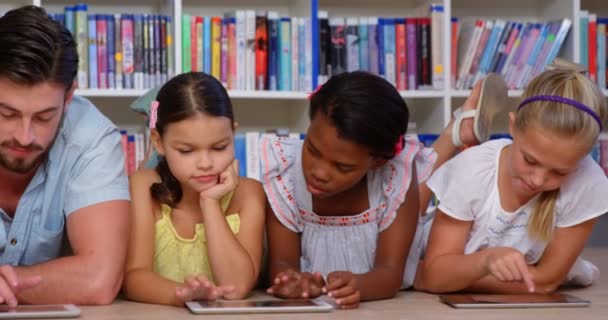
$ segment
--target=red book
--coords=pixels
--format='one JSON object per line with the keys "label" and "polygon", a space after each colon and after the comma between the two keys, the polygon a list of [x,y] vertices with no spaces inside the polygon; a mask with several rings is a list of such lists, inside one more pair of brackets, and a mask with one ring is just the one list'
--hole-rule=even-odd
{"label": "red book", "polygon": [[191,65],[192,71],[200,71],[202,70],[202,66],[198,66],[197,62],[198,58],[197,49],[197,40],[198,42],[197,35],[197,21],[199,17],[195,16],[191,16],[190,27],[191,49],[190,47],[191,55]]}
{"label": "red book", "polygon": [[589,49],[588,47],[589,78],[595,83],[597,83],[597,26],[596,19],[597,19],[595,14],[589,14],[588,33],[588,41]]}
{"label": "red book", "polygon": [[406,26],[406,19],[396,19],[395,29],[396,35],[396,68],[397,72],[396,77],[398,90],[407,90],[407,65]]}
{"label": "red book", "polygon": [[255,53],[256,62],[255,71],[255,76],[256,90],[267,90],[268,88],[267,74],[268,70],[267,64],[268,46],[268,39],[267,20],[266,16],[256,16]]}
{"label": "red book", "polygon": [[107,73],[108,69],[107,60],[107,20],[105,19],[105,15],[97,15],[97,52],[98,84],[98,88],[103,89],[108,89]]}

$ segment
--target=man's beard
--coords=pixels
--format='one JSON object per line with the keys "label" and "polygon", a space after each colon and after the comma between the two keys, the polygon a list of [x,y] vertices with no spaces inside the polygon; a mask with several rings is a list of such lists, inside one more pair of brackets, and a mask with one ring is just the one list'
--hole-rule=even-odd
{"label": "man's beard", "polygon": [[7,155],[0,152],[0,166],[8,170],[18,174],[25,174],[29,173],[36,168],[43,162],[52,146],[52,142],[45,151],[40,145],[33,144],[26,146],[22,146],[14,140],[10,142],[6,142],[2,143],[2,147],[17,147],[25,149],[31,152],[35,152],[37,151],[44,150],[43,152],[37,155],[34,159],[29,161],[25,158],[16,158],[10,159]]}
{"label": "man's beard", "polygon": [[12,172],[19,174],[27,174],[32,172],[32,170],[37,169],[48,157],[50,150],[53,146],[62,127],[64,114],[56,131],[54,136],[49,145],[45,148],[38,144],[33,143],[25,147],[15,140],[0,143],[1,146],[10,148],[15,147],[25,149],[31,152],[43,151],[32,160],[28,161],[24,158],[16,158],[11,160],[8,156],[0,151],[0,166]]}

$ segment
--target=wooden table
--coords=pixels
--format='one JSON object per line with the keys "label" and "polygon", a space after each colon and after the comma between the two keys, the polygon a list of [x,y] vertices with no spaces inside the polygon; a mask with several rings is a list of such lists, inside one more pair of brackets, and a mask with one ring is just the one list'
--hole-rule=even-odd
{"label": "wooden table", "polygon": [[564,291],[592,301],[592,306],[584,308],[497,309],[473,310],[464,310],[454,309],[439,302],[436,296],[419,292],[407,291],[400,292],[395,299],[363,303],[358,310],[335,310],[329,313],[315,314],[284,314],[232,315],[194,315],[184,308],[137,303],[123,300],[118,300],[110,306],[92,307],[81,307],[83,319],[107,319],[114,320],[145,319],[232,319],[355,319],[398,319],[402,320],[413,319],[452,319],[475,320],[499,319],[518,320],[528,319],[567,320],[608,319],[608,248],[591,248],[585,250],[583,256],[595,263],[603,271],[603,276],[598,283],[588,288],[567,290]]}

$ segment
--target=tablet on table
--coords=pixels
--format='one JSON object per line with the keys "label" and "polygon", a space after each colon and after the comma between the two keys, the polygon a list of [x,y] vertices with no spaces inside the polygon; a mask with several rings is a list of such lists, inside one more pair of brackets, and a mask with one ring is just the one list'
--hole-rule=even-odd
{"label": "tablet on table", "polygon": [[63,305],[19,305],[16,307],[11,309],[6,305],[0,305],[0,319],[29,319],[52,318],[72,318],[80,316],[80,309],[74,305],[68,304]]}
{"label": "tablet on table", "polygon": [[455,308],[544,308],[567,307],[585,307],[590,306],[591,302],[572,295],[561,293],[554,293],[550,294],[459,294],[439,295],[441,301]]}
{"label": "tablet on table", "polygon": [[299,299],[295,300],[226,300],[204,301],[194,301],[185,303],[191,312],[198,314],[229,313],[284,313],[307,312],[330,312],[333,308],[331,305],[321,300]]}

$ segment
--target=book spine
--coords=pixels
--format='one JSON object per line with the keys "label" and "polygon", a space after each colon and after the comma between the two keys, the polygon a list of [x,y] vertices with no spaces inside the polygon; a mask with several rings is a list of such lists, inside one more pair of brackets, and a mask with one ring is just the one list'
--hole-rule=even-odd
{"label": "book spine", "polygon": [[115,55],[114,57],[116,69],[115,76],[115,83],[116,89],[123,89],[124,87],[123,76],[124,78],[123,65],[123,59],[122,36],[121,32],[122,28],[122,19],[120,14],[114,14],[115,28]]}
{"label": "book spine", "polygon": [[182,19],[182,25],[181,23],[182,29],[182,72],[186,73],[192,71],[192,63],[191,32],[191,16],[188,14],[183,14]]}
{"label": "book spine", "polygon": [[338,75],[346,71],[346,63],[345,32],[344,34],[345,23],[344,18],[331,18],[329,19],[331,38],[331,71],[330,76]]}
{"label": "book spine", "polygon": [[94,14],[90,14],[88,17],[88,47],[89,69],[89,75],[88,88],[95,89],[99,88],[98,82],[97,55],[97,16]]}
{"label": "book spine", "polygon": [[255,40],[256,49],[256,90],[268,90],[268,82],[267,75],[268,69],[267,65],[268,53],[268,36],[267,21],[266,16],[262,15],[256,15],[256,42]]}

